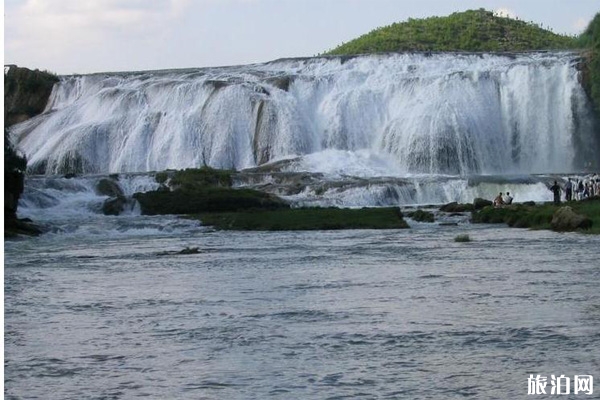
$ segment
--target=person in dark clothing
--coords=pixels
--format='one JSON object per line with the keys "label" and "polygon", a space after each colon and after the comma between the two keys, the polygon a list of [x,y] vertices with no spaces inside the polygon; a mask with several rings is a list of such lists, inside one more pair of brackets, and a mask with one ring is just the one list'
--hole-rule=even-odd
{"label": "person in dark clothing", "polygon": [[572,193],[573,185],[571,181],[571,179],[570,177],[565,185],[566,198],[565,196],[566,201],[571,201],[572,199]]}
{"label": "person in dark clothing", "polygon": [[550,187],[550,190],[553,192],[554,196],[554,204],[556,205],[560,204],[560,199],[561,189],[557,182],[558,181],[554,181],[554,185]]}

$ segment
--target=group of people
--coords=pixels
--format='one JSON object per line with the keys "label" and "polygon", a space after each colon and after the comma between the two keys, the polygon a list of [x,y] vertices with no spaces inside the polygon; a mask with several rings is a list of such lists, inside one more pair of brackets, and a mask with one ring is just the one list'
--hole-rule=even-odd
{"label": "group of people", "polygon": [[559,204],[560,202],[561,192],[564,188],[565,198],[566,201],[577,201],[596,196],[600,196],[600,176],[596,174],[584,178],[578,179],[574,182],[570,177],[562,189],[556,180],[550,188],[554,196],[554,203]]}
{"label": "group of people", "polygon": [[510,194],[509,192],[506,192],[505,196],[501,191],[498,196],[497,195],[493,202],[494,207],[498,207],[504,205],[508,205],[512,204],[513,198]]}

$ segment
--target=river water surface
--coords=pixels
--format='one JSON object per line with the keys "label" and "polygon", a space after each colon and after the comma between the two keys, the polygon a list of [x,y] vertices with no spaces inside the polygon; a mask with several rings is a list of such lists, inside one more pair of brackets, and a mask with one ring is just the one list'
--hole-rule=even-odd
{"label": "river water surface", "polygon": [[[599,237],[462,224],[454,228],[422,223],[403,231],[215,232],[184,221],[139,217],[94,218],[79,226],[29,240],[5,242],[5,398],[50,399],[206,399],[451,398],[526,398],[528,375],[591,375],[600,380],[600,290]],[[187,247],[199,247],[199,255],[157,255],[164,251],[177,251]],[[457,244],[453,239],[459,233],[468,233],[473,241]],[[114,229],[108,235],[99,221],[110,221]]]}

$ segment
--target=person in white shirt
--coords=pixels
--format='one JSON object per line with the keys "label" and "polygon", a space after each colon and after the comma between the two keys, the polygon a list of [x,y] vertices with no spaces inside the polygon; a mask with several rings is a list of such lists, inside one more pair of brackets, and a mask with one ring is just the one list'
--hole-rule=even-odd
{"label": "person in white shirt", "polygon": [[513,197],[511,197],[509,191],[508,193],[507,191],[505,196],[503,196],[503,203],[507,205],[510,205],[512,203],[513,199]]}

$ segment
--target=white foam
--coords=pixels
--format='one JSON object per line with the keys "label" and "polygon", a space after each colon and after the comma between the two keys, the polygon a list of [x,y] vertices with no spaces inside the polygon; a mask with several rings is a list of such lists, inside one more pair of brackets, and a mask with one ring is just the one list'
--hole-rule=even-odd
{"label": "white foam", "polygon": [[[89,173],[137,172],[203,166],[242,169],[273,160],[303,155],[306,168],[340,175],[379,176],[406,174],[469,174],[542,173],[570,171],[577,167],[577,158],[586,158],[585,152],[595,148],[593,133],[586,122],[588,102],[579,82],[575,62],[577,55],[569,53],[536,53],[511,56],[467,54],[401,54],[361,56],[348,59],[330,58],[287,60],[248,66],[177,71],[64,77],[55,89],[46,113],[13,128],[13,134],[34,168],[45,165],[47,174],[62,173],[74,168]],[[277,83],[276,79],[289,79],[287,87]]]}

